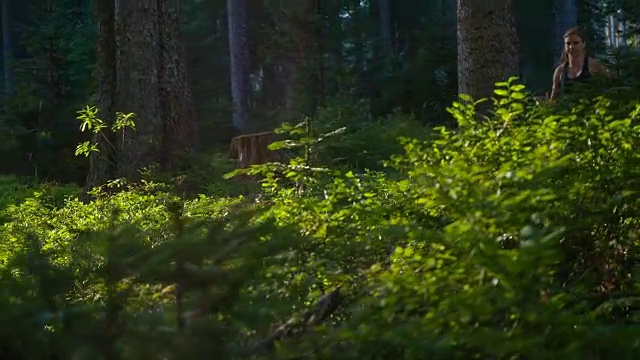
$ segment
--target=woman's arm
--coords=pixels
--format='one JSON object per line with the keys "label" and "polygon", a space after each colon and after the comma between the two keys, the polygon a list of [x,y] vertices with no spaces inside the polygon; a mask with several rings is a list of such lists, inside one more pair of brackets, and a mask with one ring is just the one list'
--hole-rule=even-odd
{"label": "woman's arm", "polygon": [[552,100],[556,98],[557,98],[559,92],[560,82],[564,67],[562,65],[557,67],[554,73],[552,83],[552,89],[550,99]]}

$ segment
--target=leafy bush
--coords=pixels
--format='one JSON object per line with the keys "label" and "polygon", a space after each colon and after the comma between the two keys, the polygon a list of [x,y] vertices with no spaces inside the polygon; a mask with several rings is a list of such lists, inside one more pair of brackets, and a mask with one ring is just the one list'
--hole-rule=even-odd
{"label": "leafy bush", "polygon": [[[436,128],[426,140],[403,138],[403,151],[386,161],[387,171],[343,171],[324,164],[318,156],[310,166],[304,154],[294,154],[288,163],[260,165],[240,172],[265,175],[262,194],[258,199],[201,197],[185,201],[158,184],[128,185],[118,192],[110,191],[85,204],[73,199],[58,207],[48,206],[34,197],[5,210],[11,220],[2,229],[2,324],[14,324],[0,329],[2,355],[19,354],[26,358],[43,358],[54,353],[61,358],[200,358],[214,353],[220,357],[232,359],[262,355],[275,358],[388,359],[634,358],[638,355],[637,304],[640,156],[636,150],[640,144],[639,105],[629,109],[628,100],[604,96],[583,100],[570,109],[537,106],[514,81],[497,85],[493,115],[484,118],[475,113],[478,103],[465,96],[448,109],[459,125],[458,129]],[[273,145],[305,149],[319,145],[317,136],[291,126],[284,129],[298,138]]]}
{"label": "leafy bush", "polygon": [[33,197],[37,197],[46,203],[53,206],[61,206],[67,198],[73,196],[77,196],[79,192],[78,188],[72,185],[57,185],[53,183],[36,183],[19,178],[15,176],[0,176],[0,213],[10,205],[17,205],[29,198]]}
{"label": "leafy bush", "polygon": [[366,169],[380,171],[384,170],[383,161],[403,150],[397,139],[403,137],[410,137],[423,140],[428,139],[431,133],[431,128],[421,123],[415,117],[405,115],[397,111],[383,118],[375,120],[368,117],[364,109],[348,111],[347,105],[334,108],[330,107],[325,109],[319,118],[319,132],[328,132],[337,128],[345,128],[339,136],[335,136],[324,139],[316,148],[318,162],[337,168],[349,169],[362,171]]}

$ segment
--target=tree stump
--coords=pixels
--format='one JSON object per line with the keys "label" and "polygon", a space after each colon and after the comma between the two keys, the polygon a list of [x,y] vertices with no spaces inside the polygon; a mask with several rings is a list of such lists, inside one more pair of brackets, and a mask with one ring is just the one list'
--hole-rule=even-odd
{"label": "tree stump", "polygon": [[241,168],[246,168],[254,165],[263,164],[269,162],[279,161],[282,158],[278,152],[270,150],[268,147],[273,141],[275,134],[271,131],[265,132],[236,136],[231,140],[229,157],[237,159]]}

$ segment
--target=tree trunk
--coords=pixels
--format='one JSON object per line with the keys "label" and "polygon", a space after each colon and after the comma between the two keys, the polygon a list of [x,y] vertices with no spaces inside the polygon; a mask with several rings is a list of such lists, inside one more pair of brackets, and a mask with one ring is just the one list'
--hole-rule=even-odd
{"label": "tree trunk", "polygon": [[385,78],[392,73],[392,64],[394,51],[393,47],[392,30],[392,5],[391,0],[378,0],[378,16],[379,24],[380,46],[380,55],[382,58],[382,71],[385,76]]}
{"label": "tree trunk", "polygon": [[11,18],[12,20],[10,5],[10,0],[2,0],[2,36],[3,44],[4,78],[4,87],[5,95],[10,96],[13,94],[13,47],[11,25]]}
{"label": "tree trunk", "polygon": [[[318,102],[317,97],[319,90],[319,74],[317,50],[317,29],[312,19],[317,6],[314,0],[296,0],[298,1],[280,2],[268,1],[267,4],[276,15],[269,20],[269,27],[277,30],[273,32],[267,42],[270,46],[266,50],[271,56],[263,61],[264,75],[261,96],[261,102],[267,113],[277,113],[277,122],[288,121],[293,121],[302,114],[310,114],[315,108]],[[315,48],[316,54],[310,54]]]}
{"label": "tree trunk", "polygon": [[251,125],[248,117],[249,113],[250,87],[250,64],[248,43],[247,0],[227,0],[229,46],[230,50],[231,89],[234,108],[233,117],[234,126],[242,133],[247,133],[251,131]]}
{"label": "tree trunk", "polygon": [[458,87],[459,93],[467,94],[477,99],[492,96],[495,83],[506,80],[510,76],[517,74],[518,67],[517,34],[514,24],[514,19],[511,0],[458,0],[457,6],[458,32]]}
{"label": "tree trunk", "polygon": [[160,163],[164,169],[168,169],[197,145],[197,121],[194,103],[187,74],[185,50],[180,39],[179,19],[171,0],[161,0],[160,13],[160,58],[159,81],[163,128],[162,147]]}
{"label": "tree trunk", "polygon": [[[113,106],[116,86],[116,40],[115,17],[115,5],[114,0],[97,0],[99,32],[97,51],[98,89],[98,101],[99,117],[110,127],[114,122],[115,111]],[[98,143],[101,151],[90,155],[90,168],[86,186],[91,188],[104,183],[114,174],[115,168],[111,165],[115,159],[113,150],[110,146],[115,143],[115,139],[110,132],[105,132],[106,140],[99,136],[94,136],[93,141]]]}
{"label": "tree trunk", "polygon": [[537,1],[533,2],[514,2],[515,21],[521,46],[520,55],[520,70],[522,74],[522,80],[529,90],[539,93],[548,91],[555,65],[558,61],[560,54],[556,44],[563,45],[556,34],[553,9],[554,5],[551,1]]}
{"label": "tree trunk", "polygon": [[116,9],[117,57],[116,111],[135,114],[136,131],[126,130],[124,136],[119,135],[118,171],[117,176],[132,179],[139,178],[138,170],[155,163],[160,152],[163,129],[159,83],[160,53],[159,49],[160,39],[159,19],[160,13],[157,0],[118,0]]}
{"label": "tree trunk", "polygon": [[555,23],[555,32],[554,51],[557,57],[556,59],[559,59],[564,49],[564,42],[563,35],[568,29],[577,25],[578,23],[578,8],[576,0],[555,0],[553,7]]}
{"label": "tree trunk", "polygon": [[[101,152],[93,155],[88,182],[89,187],[98,185],[113,177],[122,177],[132,180],[140,179],[140,169],[157,164],[164,170],[170,169],[185,151],[195,147],[197,134],[195,109],[187,78],[184,49],[179,38],[179,25],[177,15],[171,0],[100,0],[98,5],[100,29],[98,49],[99,95],[100,117],[109,125],[113,124],[115,112],[134,113],[135,130],[120,131],[110,140],[99,143]],[[105,136],[110,130],[104,130]]]}

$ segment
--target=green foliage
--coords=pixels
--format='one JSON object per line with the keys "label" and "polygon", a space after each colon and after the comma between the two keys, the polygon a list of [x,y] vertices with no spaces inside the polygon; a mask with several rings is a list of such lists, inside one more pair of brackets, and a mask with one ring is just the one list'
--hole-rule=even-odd
{"label": "green foliage", "polygon": [[56,206],[62,205],[67,197],[78,195],[79,188],[71,185],[62,186],[49,183],[35,183],[20,179],[15,176],[0,176],[0,214],[5,214],[1,211],[11,205],[17,205],[29,198],[36,196],[40,199],[51,205]]}
{"label": "green foliage", "polygon": [[0,118],[0,158],[4,159],[0,165],[0,173],[10,173],[15,171],[20,168],[20,161],[11,161],[8,159],[15,159],[15,154],[20,151],[19,135],[24,133],[24,129],[18,126],[12,124],[8,124],[5,119]]}
{"label": "green foliage", "polygon": [[408,116],[398,109],[386,116],[378,119],[372,119],[363,104],[349,105],[343,103],[321,109],[314,124],[314,132],[328,132],[332,129],[344,128],[340,135],[326,138],[316,146],[317,161],[324,164],[329,164],[333,167],[362,171],[366,169],[378,171],[384,170],[383,161],[393,155],[402,151],[402,145],[396,140],[401,137],[410,137],[427,140],[432,132],[430,127],[426,125],[414,116]]}
{"label": "green foliage", "polygon": [[[109,152],[118,152],[117,144],[115,144],[110,141],[113,137],[109,134],[105,134],[105,130],[108,130],[119,137],[119,141],[124,141],[126,129],[136,130],[133,113],[126,114],[119,112],[116,113],[115,122],[110,126],[97,117],[98,113],[98,109],[94,106],[87,106],[79,111],[77,119],[81,122],[80,129],[81,132],[89,131],[96,135],[98,140],[109,146]],[[76,147],[75,156],[82,155],[87,157],[92,153],[100,153],[99,142],[85,141]],[[111,165],[116,167],[116,164]]]}
{"label": "green foliage", "polygon": [[279,189],[284,178],[288,184],[295,183],[299,191],[307,186],[322,183],[322,179],[332,175],[334,171],[322,166],[314,166],[316,162],[318,145],[326,139],[344,132],[344,127],[318,136],[312,129],[311,119],[307,118],[302,122],[295,125],[287,123],[282,124],[280,128],[275,130],[276,134],[286,133],[295,138],[276,141],[269,145],[269,149],[282,152],[288,160],[287,162],[273,162],[236,169],[225,175],[225,178],[231,178],[238,175],[257,176],[262,176],[261,182],[264,189],[271,192]]}
{"label": "green foliage", "polygon": [[[320,135],[309,121],[279,129],[290,137],[272,145],[290,152],[288,163],[266,164],[235,172],[263,176],[264,190],[258,198],[201,196],[188,200],[171,193],[167,185],[145,182],[136,186],[117,181],[96,190],[94,200],[84,203],[72,198],[58,205],[35,196],[7,205],[4,211],[7,221],[1,230],[0,301],[3,307],[0,326],[2,356],[20,355],[27,358],[42,358],[54,354],[62,358],[199,358],[213,352],[221,358],[239,359],[267,351],[270,358],[328,358],[332,359],[389,358],[416,359],[610,358],[633,359],[640,353],[637,343],[638,241],[640,233],[640,167],[640,107],[618,97],[585,98],[566,111],[563,106],[540,107],[527,96],[524,88],[513,79],[497,85],[494,99],[476,101],[464,96],[447,109],[460,126],[455,130],[438,126],[427,139],[402,138],[403,151],[389,158],[384,172],[345,170],[324,163],[319,151],[324,139],[353,136],[342,130]],[[491,116],[477,116],[475,106],[490,100]],[[322,296],[339,290],[341,298]],[[269,331],[286,322],[271,338]],[[305,314],[318,301],[318,311]]]}

